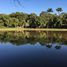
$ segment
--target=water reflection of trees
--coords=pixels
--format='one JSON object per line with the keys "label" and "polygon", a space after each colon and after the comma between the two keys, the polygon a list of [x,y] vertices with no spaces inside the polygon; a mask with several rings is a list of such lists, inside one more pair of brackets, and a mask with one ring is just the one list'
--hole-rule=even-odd
{"label": "water reflection of trees", "polygon": [[20,32],[0,32],[0,42],[6,42],[4,43],[8,42],[12,43],[14,46],[14,44],[17,45],[21,45],[29,43],[32,45],[36,44],[38,41],[42,46],[45,45],[49,48],[51,48],[53,43],[57,43],[60,44],[55,46],[56,49],[60,49],[62,47],[60,47],[62,44],[67,45],[67,40],[66,35],[67,37],[67,32],[50,32],[46,31],[48,32],[42,31],[22,31]]}

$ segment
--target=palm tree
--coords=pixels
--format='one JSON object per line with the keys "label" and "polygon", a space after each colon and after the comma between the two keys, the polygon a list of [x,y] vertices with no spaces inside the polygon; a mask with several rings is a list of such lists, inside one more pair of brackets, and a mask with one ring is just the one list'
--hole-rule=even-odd
{"label": "palm tree", "polygon": [[47,11],[48,12],[50,13],[53,12],[52,8],[48,8]]}
{"label": "palm tree", "polygon": [[48,43],[48,45],[46,45],[46,47],[51,48],[52,46],[53,45]]}
{"label": "palm tree", "polygon": [[60,49],[61,47],[61,45],[56,45],[55,47],[56,49]]}
{"label": "palm tree", "polygon": [[58,13],[59,16],[61,11],[62,13],[63,9],[62,8],[57,8],[56,10]]}

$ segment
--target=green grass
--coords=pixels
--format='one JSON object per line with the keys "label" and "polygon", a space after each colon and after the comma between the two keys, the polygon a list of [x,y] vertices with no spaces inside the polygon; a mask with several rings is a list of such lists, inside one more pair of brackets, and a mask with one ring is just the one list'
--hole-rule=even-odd
{"label": "green grass", "polygon": [[32,31],[67,31],[67,29],[62,29],[50,28],[0,28],[0,31],[21,31],[25,30]]}

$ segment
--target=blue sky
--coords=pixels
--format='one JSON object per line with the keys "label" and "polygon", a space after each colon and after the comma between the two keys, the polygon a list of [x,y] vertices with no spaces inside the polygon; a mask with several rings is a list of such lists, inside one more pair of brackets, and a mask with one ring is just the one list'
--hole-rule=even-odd
{"label": "blue sky", "polygon": [[49,8],[53,8],[53,9],[55,13],[55,9],[58,7],[62,7],[65,13],[67,10],[67,0],[19,0],[22,1],[22,7],[21,7],[17,4],[12,1],[14,0],[0,0],[0,13],[3,13],[10,14],[8,13],[19,12],[17,11],[21,12],[30,13],[34,13],[38,14],[42,11],[46,11],[48,7]]}

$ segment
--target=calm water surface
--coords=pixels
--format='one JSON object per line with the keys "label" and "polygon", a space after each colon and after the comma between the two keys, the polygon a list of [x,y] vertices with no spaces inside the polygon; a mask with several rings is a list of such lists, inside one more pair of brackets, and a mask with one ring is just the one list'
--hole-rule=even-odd
{"label": "calm water surface", "polygon": [[67,67],[67,32],[53,32],[37,31],[23,31],[21,32],[0,32],[0,67]]}

